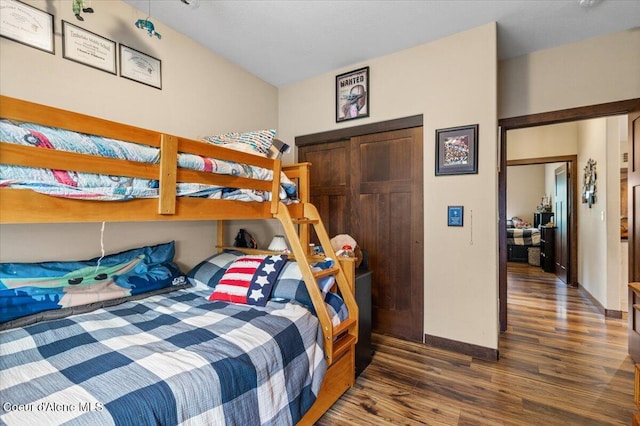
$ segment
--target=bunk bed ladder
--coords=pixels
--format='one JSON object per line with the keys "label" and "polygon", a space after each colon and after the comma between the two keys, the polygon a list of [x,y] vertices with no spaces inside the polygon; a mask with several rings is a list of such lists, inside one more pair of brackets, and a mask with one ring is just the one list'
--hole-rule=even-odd
{"label": "bunk bed ladder", "polygon": [[[294,255],[298,262],[299,267],[314,305],[319,306],[325,304],[316,279],[335,274],[337,287],[349,311],[349,317],[340,324],[334,327],[326,310],[316,310],[323,330],[325,355],[329,365],[353,348],[358,339],[358,330],[357,326],[358,310],[353,290],[333,250],[330,239],[315,206],[309,203],[303,203],[303,218],[292,218],[286,206],[281,204],[275,216],[280,219]],[[313,272],[310,263],[314,261],[314,257],[308,251],[308,247],[303,247],[301,243],[302,238],[298,233],[298,225],[313,227],[326,256],[336,260],[335,265],[331,268],[318,272]],[[355,352],[351,350],[351,357]]]}

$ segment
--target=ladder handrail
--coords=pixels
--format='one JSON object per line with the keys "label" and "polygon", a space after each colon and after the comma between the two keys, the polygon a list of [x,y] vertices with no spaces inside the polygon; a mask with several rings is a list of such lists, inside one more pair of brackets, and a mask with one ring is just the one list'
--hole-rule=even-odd
{"label": "ladder handrail", "polygon": [[[312,270],[306,253],[297,230],[296,220],[292,219],[286,206],[280,203],[274,217],[280,220],[289,241],[290,247],[296,259],[306,286],[322,328],[324,341],[325,358],[330,366],[344,351],[344,345],[351,345],[358,341],[358,308],[353,291],[340,264],[337,259],[329,238],[315,206],[309,203],[303,203],[304,217],[310,220],[310,224],[314,229],[326,256],[336,260],[335,269],[336,285],[347,307],[349,317],[346,325],[334,327],[329,316],[327,309],[317,309],[324,306],[324,298],[317,283],[316,276]],[[346,336],[337,336],[336,330],[347,333]],[[339,351],[334,354],[334,343],[338,343]],[[335,337],[343,339],[335,341]]]}

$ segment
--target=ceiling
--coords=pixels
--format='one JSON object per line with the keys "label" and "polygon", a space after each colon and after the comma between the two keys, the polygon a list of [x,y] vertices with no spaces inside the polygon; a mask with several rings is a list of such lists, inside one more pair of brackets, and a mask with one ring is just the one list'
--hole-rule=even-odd
{"label": "ceiling", "polygon": [[319,75],[492,22],[498,23],[498,59],[507,59],[539,50],[640,26],[640,0],[375,0],[150,0],[123,0],[141,11],[140,17],[145,19],[151,7],[151,18],[160,34],[165,25],[191,38],[216,53],[277,87]]}

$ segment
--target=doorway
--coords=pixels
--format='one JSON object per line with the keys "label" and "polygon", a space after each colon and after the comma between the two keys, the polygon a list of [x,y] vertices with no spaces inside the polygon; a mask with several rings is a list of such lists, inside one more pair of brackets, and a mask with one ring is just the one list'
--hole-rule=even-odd
{"label": "doorway", "polygon": [[[542,193],[549,198],[549,202],[553,205],[554,241],[553,259],[550,259],[554,266],[551,270],[566,284],[576,287],[577,279],[577,221],[575,215],[577,200],[577,181],[576,177],[577,155],[560,156],[507,160],[507,167],[526,166],[532,166],[536,165],[544,167],[547,171],[541,178],[544,182]],[[511,194],[520,192],[519,188],[513,189],[511,185],[513,181],[509,186]],[[528,200],[530,206],[534,206],[534,200]],[[531,197],[542,195],[537,193]]]}
{"label": "doorway", "polygon": [[[610,116],[627,114],[632,111],[640,110],[640,99],[629,100],[589,106],[511,118],[499,120],[500,134],[500,151],[498,183],[499,187],[499,297],[499,310],[500,330],[504,332],[507,328],[507,272],[506,219],[506,191],[507,139],[509,130],[575,121]],[[629,261],[630,267],[637,260],[630,257]]]}

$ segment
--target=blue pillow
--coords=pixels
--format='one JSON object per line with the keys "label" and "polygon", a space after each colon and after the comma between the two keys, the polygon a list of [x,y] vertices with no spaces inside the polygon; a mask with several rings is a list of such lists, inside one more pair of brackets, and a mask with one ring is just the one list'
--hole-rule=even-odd
{"label": "blue pillow", "polygon": [[232,263],[245,253],[234,250],[229,250],[215,254],[201,262],[193,268],[187,274],[187,280],[197,289],[209,290],[215,288],[218,283]]}
{"label": "blue pillow", "polygon": [[187,279],[173,260],[175,253],[174,241],[153,246],[147,246],[88,260],[77,261],[28,263],[0,263],[0,323],[44,311],[91,304],[97,302],[131,296],[185,283]]}
{"label": "blue pillow", "polygon": [[[282,270],[272,290],[271,299],[277,299],[294,300],[308,308],[315,314],[312,302],[301,273],[300,269],[295,261],[287,261]],[[325,299],[330,289],[335,282],[334,276],[327,276],[318,280],[318,284]],[[324,261],[312,264],[312,269],[325,269],[334,265],[333,260],[328,258]]]}

